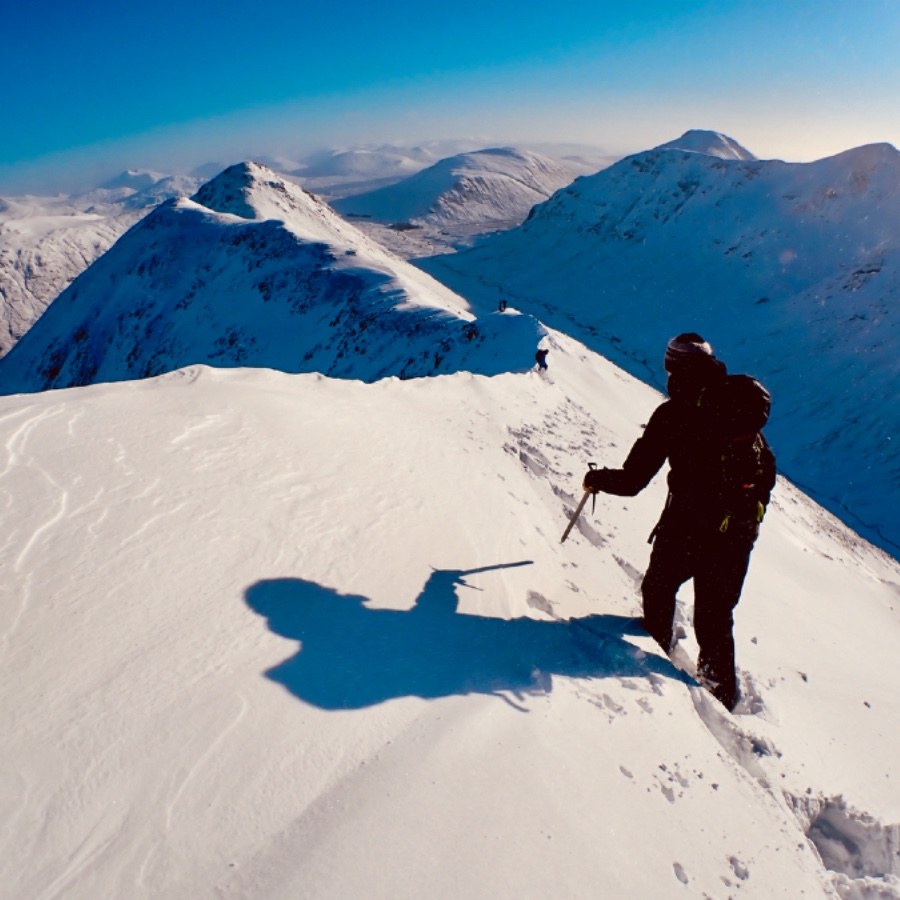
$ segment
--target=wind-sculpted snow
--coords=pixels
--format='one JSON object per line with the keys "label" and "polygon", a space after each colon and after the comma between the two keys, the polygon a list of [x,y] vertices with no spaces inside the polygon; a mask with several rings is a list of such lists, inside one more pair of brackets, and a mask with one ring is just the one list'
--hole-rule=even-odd
{"label": "wind-sculpted snow", "polygon": [[[670,335],[696,329],[709,339],[732,370],[753,372],[773,391],[774,403],[769,432],[783,470],[866,536],[896,551],[900,544],[900,516],[896,502],[900,481],[894,446],[900,435],[900,332],[897,313],[900,302],[900,152],[886,144],[863,147],[810,164],[725,158],[691,149],[658,149],[633,156],[557,192],[517,229],[490,237],[468,252],[417,262],[479,306],[489,308],[501,294],[516,306],[581,339],[654,385],[663,386],[662,349]],[[704,145],[694,133],[690,147]]]}
{"label": "wind-sculpted snow", "polygon": [[233,167],[202,188],[193,199],[167,202],[136,226],[56,300],[31,331],[0,364],[0,391],[11,393],[147,377],[195,363],[276,368],[289,372],[316,371],[335,376],[371,380],[387,376],[410,377],[468,370],[485,373],[529,369],[542,331],[535,319],[511,312],[474,318],[463,299],[371,241],[312,196],[261,166],[250,164]]}

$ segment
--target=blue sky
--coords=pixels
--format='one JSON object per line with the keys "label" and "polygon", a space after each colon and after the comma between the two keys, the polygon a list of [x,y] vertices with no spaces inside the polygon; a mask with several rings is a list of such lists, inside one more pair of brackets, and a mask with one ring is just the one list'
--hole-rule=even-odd
{"label": "blue sky", "polygon": [[4,36],[0,64],[3,88],[0,192],[54,190],[133,166],[173,171],[210,161],[226,163],[257,155],[297,156],[321,146],[459,138],[483,140],[485,145],[560,141],[592,144],[613,153],[634,152],[674,138],[691,127],[724,131],[760,156],[805,161],[876,140],[900,145],[900,0],[718,0],[714,2],[531,2],[527,0],[460,0],[447,4],[389,0],[333,3],[280,0],[160,0],[152,4],[104,0],[0,0]]}

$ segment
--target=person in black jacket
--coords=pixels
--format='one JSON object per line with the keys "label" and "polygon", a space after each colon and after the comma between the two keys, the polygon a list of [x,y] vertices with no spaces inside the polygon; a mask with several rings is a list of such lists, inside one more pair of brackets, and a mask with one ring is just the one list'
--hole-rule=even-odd
{"label": "person in black jacket", "polygon": [[[733,610],[739,599],[759,525],[775,481],[774,457],[757,430],[763,422],[753,422],[751,434],[736,434],[733,423],[723,424],[736,409],[734,400],[727,399],[731,412],[709,409],[715,405],[703,399],[715,396],[733,378],[733,393],[752,386],[769,395],[749,376],[728,376],[724,364],[716,358],[709,343],[696,333],[683,333],[669,340],[665,356],[668,399],[654,411],[642,436],[634,444],[621,469],[593,469],[584,476],[584,490],[632,497],[643,489],[668,459],[668,498],[661,517],[650,539],[654,544],[648,569],[642,581],[643,626],[667,654],[672,650],[677,591],[688,579],[694,579],[694,627],[699,649],[697,678],[731,711],[737,703],[738,691],[734,659]],[[755,461],[749,477],[744,475],[735,487],[728,486],[723,464],[735,452],[734,447]]]}

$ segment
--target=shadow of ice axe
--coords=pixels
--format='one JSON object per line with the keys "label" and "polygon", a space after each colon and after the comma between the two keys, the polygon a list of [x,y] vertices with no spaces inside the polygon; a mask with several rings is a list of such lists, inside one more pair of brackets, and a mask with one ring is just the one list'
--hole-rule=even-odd
{"label": "shadow of ice axe", "polygon": [[[561,538],[560,543],[564,543],[577,521],[590,495],[594,497],[594,504],[596,499],[596,494],[586,489],[583,496],[576,508]],[[591,461],[588,465],[591,470],[596,469],[596,464]]]}

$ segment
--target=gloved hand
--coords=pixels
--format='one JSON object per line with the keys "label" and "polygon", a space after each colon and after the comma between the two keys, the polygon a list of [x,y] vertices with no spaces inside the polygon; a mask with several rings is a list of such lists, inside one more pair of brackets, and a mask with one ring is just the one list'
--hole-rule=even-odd
{"label": "gloved hand", "polygon": [[600,469],[592,468],[585,474],[583,481],[583,490],[588,491],[592,493],[596,493],[601,490],[602,476],[604,470]]}

